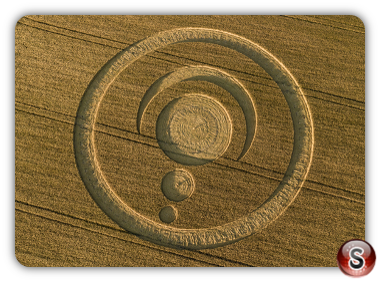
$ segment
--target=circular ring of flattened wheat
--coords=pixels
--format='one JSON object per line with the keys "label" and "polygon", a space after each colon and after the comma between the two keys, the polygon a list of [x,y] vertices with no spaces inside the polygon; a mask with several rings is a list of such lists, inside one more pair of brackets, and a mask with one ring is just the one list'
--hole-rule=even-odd
{"label": "circular ring of flattened wheat", "polygon": [[[210,248],[225,245],[239,240],[260,231],[279,216],[292,202],[299,192],[304,182],[310,167],[313,151],[313,127],[311,114],[303,92],[289,71],[282,63],[266,50],[251,41],[237,35],[218,30],[199,28],[184,28],[161,32],[136,43],[123,50],[114,57],[99,71],[91,82],[84,94],[78,109],[74,131],[74,147],[77,166],[84,184],[95,201],[105,213],[123,228],[158,244],[180,248],[197,249]],[[240,52],[261,66],[274,80],[280,88],[290,108],[294,131],[294,144],[291,159],[284,177],[275,191],[262,205],[252,212],[232,222],[214,227],[199,229],[181,229],[168,226],[151,220],[136,212],[121,200],[106,181],[98,164],[94,142],[94,128],[99,106],[108,88],[120,73],[128,66],[136,60],[154,50],[170,45],[185,42],[200,42],[217,44]]]}

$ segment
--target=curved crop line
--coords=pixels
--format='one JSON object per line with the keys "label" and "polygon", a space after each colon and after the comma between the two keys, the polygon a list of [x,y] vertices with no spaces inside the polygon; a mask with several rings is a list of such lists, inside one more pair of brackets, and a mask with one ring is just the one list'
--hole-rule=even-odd
{"label": "curved crop line", "polygon": [[[217,30],[201,28],[182,28],[158,33],[130,46],[123,50],[114,57],[98,72],[90,83],[83,96],[78,108],[74,129],[74,152],[79,173],[87,189],[94,200],[105,213],[123,228],[148,240],[161,245],[177,248],[200,249],[217,247],[235,242],[260,231],[282,214],[293,201],[299,192],[306,178],[310,168],[313,152],[314,141],[313,124],[310,110],[303,92],[294,78],[286,67],[276,58],[263,48],[247,39],[231,33]],[[109,87],[120,73],[128,66],[141,57],[160,48],[170,45],[185,42],[200,42],[216,44],[238,51],[260,65],[274,80],[281,90],[290,108],[294,132],[294,141],[293,150],[289,165],[283,179],[270,198],[254,211],[232,222],[220,226],[198,229],[184,229],[171,227],[151,220],[138,213],[122,201],[105,179],[97,160],[94,139],[95,122],[100,104]]]}
{"label": "curved crop line", "polygon": [[227,73],[217,69],[205,66],[192,66],[181,68],[163,76],[155,81],[146,92],[140,103],[137,116],[137,128],[139,133],[141,133],[141,124],[145,111],[154,98],[165,89],[177,83],[184,81],[206,81],[214,84],[228,91],[236,100],[242,109],[245,117],[247,134],[243,149],[238,159],[239,160],[246,154],[252,145],[254,139],[257,123],[257,118],[253,101],[249,93],[237,79]]}

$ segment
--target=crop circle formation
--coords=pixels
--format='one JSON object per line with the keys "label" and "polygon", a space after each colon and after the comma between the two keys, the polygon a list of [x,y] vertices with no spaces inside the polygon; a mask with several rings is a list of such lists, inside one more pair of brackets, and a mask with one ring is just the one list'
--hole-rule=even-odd
{"label": "crop circle formation", "polygon": [[191,174],[185,170],[178,169],[168,172],[164,177],[161,184],[162,191],[166,198],[172,201],[177,202],[182,201],[191,196],[194,191],[195,187],[195,183],[193,178]]}
{"label": "crop circle formation", "polygon": [[178,215],[178,213],[174,206],[164,206],[166,207],[162,208],[159,214],[159,216],[162,222],[169,223],[173,222],[176,219]]}
{"label": "crop circle formation", "polygon": [[[311,163],[313,150],[313,127],[311,114],[305,97],[300,87],[289,71],[282,63],[266,50],[249,40],[240,36],[219,30],[199,28],[182,28],[158,33],[128,47],[114,57],[98,72],[85,91],[78,109],[74,131],[74,149],[78,170],[85,185],[94,200],[106,214],[123,228],[148,240],[164,245],[178,248],[199,249],[217,247],[238,241],[263,229],[285,211],[298,194],[306,178]],[[149,219],[138,213],[122,201],[105,179],[98,164],[94,142],[94,128],[99,106],[108,88],[120,73],[134,61],[151,52],[169,45],[188,42],[199,42],[217,44],[237,51],[251,59],[259,65],[270,75],[280,88],[289,106],[293,122],[294,136],[294,142],[292,156],[284,178],[271,196],[260,207],[248,214],[232,222],[214,227],[198,229],[191,229],[175,228]],[[176,213],[174,209],[166,208],[162,215],[166,221],[174,220]],[[247,122],[250,127],[254,124]]]}
{"label": "crop circle formation", "polygon": [[[256,127],[256,114],[252,99],[247,91],[239,81],[227,73],[211,67],[205,66],[190,66],[186,67],[180,68],[156,80],[147,91],[141,100],[137,116],[137,128],[140,133],[141,131],[141,122],[147,107],[158,94],[167,88],[179,82],[193,80],[210,82],[228,91],[236,100],[243,111],[246,122],[247,135],[243,149],[238,159],[241,159],[248,151],[252,144],[255,135]],[[204,108],[210,102],[207,102],[200,107]],[[203,163],[198,160],[198,165]],[[211,98],[207,96],[205,97],[211,99]]]}
{"label": "crop circle formation", "polygon": [[223,106],[215,100],[204,95],[192,94],[180,97],[170,102],[159,115],[157,122],[156,132],[158,143],[163,151],[172,159],[184,165],[200,165],[214,160],[221,156],[227,149],[231,139],[232,127],[231,121],[227,112]]}

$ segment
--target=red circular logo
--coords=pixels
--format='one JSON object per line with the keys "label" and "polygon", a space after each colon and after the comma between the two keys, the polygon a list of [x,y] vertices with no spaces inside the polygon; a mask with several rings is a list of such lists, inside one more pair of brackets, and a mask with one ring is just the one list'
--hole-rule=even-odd
{"label": "red circular logo", "polygon": [[370,273],[375,265],[376,257],[375,252],[371,245],[365,241],[359,239],[356,239],[345,242],[338,251],[337,258],[338,266],[343,273],[347,275],[357,277],[364,276]]}

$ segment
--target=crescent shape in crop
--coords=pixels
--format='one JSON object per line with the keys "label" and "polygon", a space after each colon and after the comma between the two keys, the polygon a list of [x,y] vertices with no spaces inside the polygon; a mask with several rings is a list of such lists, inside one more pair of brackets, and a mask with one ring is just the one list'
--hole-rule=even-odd
{"label": "crescent shape in crop", "polygon": [[140,134],[141,132],[141,125],[144,114],[148,106],[157,95],[165,89],[177,83],[184,81],[189,81],[193,80],[200,81],[206,81],[214,84],[228,91],[236,100],[242,109],[245,117],[247,135],[243,149],[238,159],[241,159],[247,153],[253,142],[257,124],[257,119],[253,101],[249,93],[239,81],[227,73],[217,69],[205,66],[191,66],[189,67],[184,67],[167,74],[161,77],[154,82],[146,92],[140,103],[137,116],[137,129]]}

